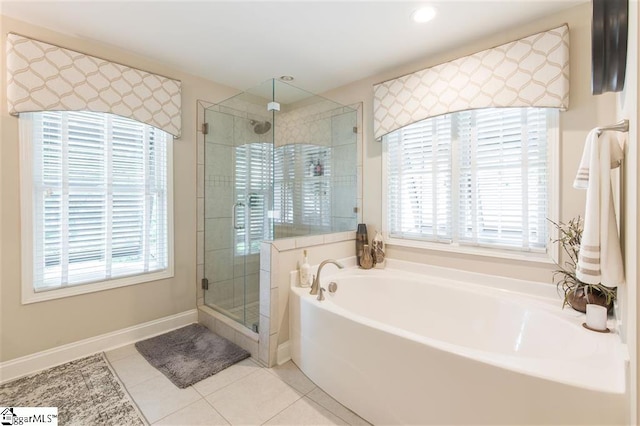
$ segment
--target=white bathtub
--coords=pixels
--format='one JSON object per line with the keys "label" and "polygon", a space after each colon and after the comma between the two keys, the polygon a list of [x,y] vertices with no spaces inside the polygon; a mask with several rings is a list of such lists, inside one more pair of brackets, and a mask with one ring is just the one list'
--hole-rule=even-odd
{"label": "white bathtub", "polygon": [[326,300],[320,302],[305,289],[292,286],[290,294],[291,357],[305,374],[330,395],[373,424],[621,424],[627,422],[627,397],[625,385],[626,353],[618,335],[591,332],[581,327],[584,317],[571,310],[561,310],[554,286],[526,282],[390,260],[385,270],[360,270],[353,267],[338,271],[335,266],[327,265],[322,272],[322,286],[326,288],[329,281],[335,281],[339,287],[335,295],[325,292]]}

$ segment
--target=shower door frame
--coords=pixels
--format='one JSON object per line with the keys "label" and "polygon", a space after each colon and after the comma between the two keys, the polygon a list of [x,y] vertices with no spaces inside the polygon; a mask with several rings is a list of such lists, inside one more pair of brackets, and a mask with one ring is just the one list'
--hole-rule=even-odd
{"label": "shower door frame", "polygon": [[[257,142],[271,146],[264,154],[264,149],[252,150],[253,132],[246,131],[261,122],[242,114],[231,114],[204,107],[203,116],[204,121],[203,128],[203,189],[204,207],[202,272],[203,284],[202,300],[204,304],[230,318],[244,327],[257,333],[259,325],[259,299],[260,255],[259,245],[272,234],[269,227],[273,227],[272,220],[268,218],[268,213],[272,208],[273,196],[272,175],[268,180],[272,184],[258,194],[260,207],[265,212],[262,216],[267,232],[263,229],[257,251],[253,249],[251,211],[253,195],[251,169],[253,162],[251,155],[256,152],[267,157],[257,162],[271,164],[273,155],[273,130],[264,136],[268,141]],[[229,218],[229,230],[223,231],[209,229],[213,223],[219,224],[225,221],[210,218],[208,209],[225,212],[221,215]],[[222,260],[210,257],[216,255],[215,250],[210,250],[212,243],[212,235],[223,236],[223,247],[220,251]],[[220,140],[216,140],[216,120],[222,128],[225,120],[232,122],[226,126],[232,126],[221,133],[226,136]],[[225,186],[230,193],[223,197],[215,197],[215,185]],[[246,147],[244,154],[244,174],[238,172],[240,147]],[[214,153],[225,152],[224,159],[207,158]],[[223,279],[216,281],[216,268],[224,270]],[[217,176],[218,170],[214,169],[217,160],[219,168],[226,171],[225,176]],[[273,174],[270,165],[261,175]],[[214,206],[218,203],[229,203],[228,206]],[[259,181],[263,181],[265,177],[259,176]],[[248,305],[252,311],[248,314],[247,309]],[[213,246],[218,247],[217,243],[213,242]],[[239,247],[243,253],[238,252]]]}

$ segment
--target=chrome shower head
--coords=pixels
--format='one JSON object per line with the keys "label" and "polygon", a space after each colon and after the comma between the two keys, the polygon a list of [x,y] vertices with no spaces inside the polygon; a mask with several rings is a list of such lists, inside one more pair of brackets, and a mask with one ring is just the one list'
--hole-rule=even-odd
{"label": "chrome shower head", "polygon": [[259,135],[263,134],[267,132],[271,129],[271,123],[268,121],[262,121],[250,120],[249,122],[253,127],[254,133],[258,134]]}

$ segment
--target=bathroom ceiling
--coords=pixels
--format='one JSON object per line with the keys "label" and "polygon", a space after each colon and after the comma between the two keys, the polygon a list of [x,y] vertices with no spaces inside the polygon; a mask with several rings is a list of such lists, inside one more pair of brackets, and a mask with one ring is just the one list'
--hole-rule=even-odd
{"label": "bathroom ceiling", "polygon": [[428,56],[486,35],[492,34],[588,1],[584,0],[543,0],[461,1],[453,0],[428,2],[437,8],[438,14],[434,20],[423,25],[411,21],[410,14],[426,2],[380,1],[150,1],[10,1],[0,0],[0,14],[71,35],[95,40],[145,56],[195,75],[242,90],[251,88],[270,78],[285,75],[295,76],[294,85],[315,93],[320,93]]}

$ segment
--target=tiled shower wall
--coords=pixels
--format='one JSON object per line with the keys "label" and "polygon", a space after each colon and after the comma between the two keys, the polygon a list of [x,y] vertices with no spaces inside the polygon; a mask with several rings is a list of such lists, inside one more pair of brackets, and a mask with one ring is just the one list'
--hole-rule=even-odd
{"label": "tiled shower wall", "polygon": [[[286,360],[286,354],[278,355],[278,348],[289,340],[289,312],[288,301],[291,271],[297,270],[303,258],[303,250],[307,250],[309,261],[313,266],[312,270],[315,275],[315,269],[319,263],[326,259],[340,259],[355,256],[355,231],[284,239],[263,243],[261,251],[260,308],[260,333],[259,360],[269,367]],[[268,341],[268,345],[262,343]]]}
{"label": "tiled shower wall", "polygon": [[[303,218],[304,212],[295,212],[292,223],[275,223],[275,238],[287,238],[325,233],[328,229],[344,231],[355,228],[354,219],[354,208],[359,207],[353,193],[353,188],[357,186],[358,160],[358,133],[354,134],[354,129],[358,128],[359,105],[336,108],[335,103],[330,101],[324,101],[305,106],[287,108],[276,117],[275,142],[276,148],[297,146],[301,150],[290,153],[299,159],[306,153],[307,157],[299,161],[296,176],[295,191],[301,197],[323,197],[314,193],[322,191],[329,201],[331,208],[329,212],[319,209],[313,219]],[[314,176],[306,173],[306,163],[310,160],[322,159],[323,166],[330,172],[323,176]],[[324,220],[320,218],[323,214],[327,216]],[[310,151],[303,151],[312,147]]]}

